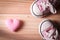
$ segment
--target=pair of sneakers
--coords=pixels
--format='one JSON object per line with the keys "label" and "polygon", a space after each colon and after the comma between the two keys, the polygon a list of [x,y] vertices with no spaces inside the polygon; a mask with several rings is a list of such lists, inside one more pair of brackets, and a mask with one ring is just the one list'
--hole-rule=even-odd
{"label": "pair of sneakers", "polygon": [[[48,1],[50,0],[35,0],[32,4],[30,9],[33,16],[38,17],[43,17],[47,15],[47,13],[48,15],[50,11],[52,14],[56,14],[57,11],[56,10],[53,5]],[[44,40],[58,40],[58,30],[56,29],[51,21],[52,20],[46,19],[44,19],[39,25],[39,33],[43,39]]]}

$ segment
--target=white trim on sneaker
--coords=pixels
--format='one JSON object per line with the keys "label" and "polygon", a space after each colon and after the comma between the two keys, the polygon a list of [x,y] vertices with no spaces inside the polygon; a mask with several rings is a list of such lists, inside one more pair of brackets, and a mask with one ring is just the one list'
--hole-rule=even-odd
{"label": "white trim on sneaker", "polygon": [[[37,7],[37,5],[36,5],[35,4],[37,1],[38,0],[36,0],[31,4],[30,8],[31,14],[36,17],[42,17],[44,15],[40,15],[38,14],[38,15],[34,13],[33,8],[34,5],[35,5],[36,7],[34,7],[37,8]],[[38,10],[40,9],[36,9],[37,11],[39,11],[40,14],[41,12]]]}

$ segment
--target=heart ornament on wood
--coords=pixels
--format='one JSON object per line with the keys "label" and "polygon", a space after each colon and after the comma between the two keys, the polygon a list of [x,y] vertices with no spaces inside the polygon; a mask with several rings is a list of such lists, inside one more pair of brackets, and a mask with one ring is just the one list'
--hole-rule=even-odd
{"label": "heart ornament on wood", "polygon": [[19,28],[20,24],[20,20],[16,19],[7,19],[5,22],[7,27],[12,31],[15,31]]}

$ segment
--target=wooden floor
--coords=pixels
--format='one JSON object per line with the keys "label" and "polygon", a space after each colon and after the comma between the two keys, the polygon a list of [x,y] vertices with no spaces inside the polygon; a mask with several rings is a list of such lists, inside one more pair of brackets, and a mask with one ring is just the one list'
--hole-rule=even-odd
{"label": "wooden floor", "polygon": [[[30,11],[30,7],[31,3],[35,0],[0,0],[0,40],[42,40],[40,35],[39,34],[39,24],[43,19],[47,18],[53,21],[55,21],[60,22],[60,12],[58,11],[59,12],[55,15],[50,15],[44,18],[36,18],[31,15]],[[22,29],[20,29],[16,32],[14,32],[8,31],[10,30],[6,27],[5,22],[5,20],[9,18],[16,18],[20,20],[22,20],[23,24],[24,25],[20,28]]]}

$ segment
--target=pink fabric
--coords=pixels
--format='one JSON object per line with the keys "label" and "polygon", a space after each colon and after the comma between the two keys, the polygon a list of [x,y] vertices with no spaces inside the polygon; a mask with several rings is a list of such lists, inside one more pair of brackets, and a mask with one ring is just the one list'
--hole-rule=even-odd
{"label": "pink fabric", "polygon": [[37,3],[36,3],[38,7],[41,12],[43,11],[43,8],[41,4],[40,5],[41,1],[37,1]]}
{"label": "pink fabric", "polygon": [[[53,7],[52,5],[51,7],[51,3],[47,0],[38,0],[37,3],[36,3],[41,13],[42,12],[46,10],[47,7],[51,12],[52,10],[52,14],[54,12]],[[50,8],[48,8],[48,7],[49,7]]]}
{"label": "pink fabric", "polygon": [[7,19],[5,22],[7,27],[12,31],[14,31],[19,27],[20,23],[21,22],[17,19]]}
{"label": "pink fabric", "polygon": [[42,33],[45,39],[53,37],[51,38],[53,39],[56,34],[54,34],[55,29],[52,27],[48,27],[50,28],[45,29]]}

